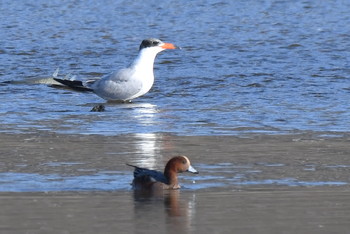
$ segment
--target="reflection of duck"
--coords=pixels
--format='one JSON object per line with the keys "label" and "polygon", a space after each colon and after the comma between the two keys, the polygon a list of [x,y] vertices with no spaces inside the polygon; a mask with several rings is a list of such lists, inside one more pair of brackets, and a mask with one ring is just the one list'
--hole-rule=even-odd
{"label": "reflection of duck", "polygon": [[155,193],[150,191],[146,192],[138,190],[133,190],[134,200],[134,220],[137,220],[136,225],[136,230],[147,230],[146,227],[157,227],[158,232],[163,233],[171,233],[189,233],[192,227],[192,222],[194,218],[195,210],[194,197],[188,193],[184,193],[184,197],[181,196],[183,191],[171,189],[172,190],[159,190]]}
{"label": "reflection of duck", "polygon": [[179,189],[180,185],[178,184],[177,173],[181,173],[187,171],[193,173],[199,173],[191,165],[189,159],[185,156],[175,156],[167,162],[163,173],[159,171],[142,168],[128,164],[126,164],[135,168],[134,175],[134,179],[132,185],[135,190],[150,190],[171,189]]}
{"label": "reflection of duck", "polygon": [[169,217],[178,216],[187,216],[188,211],[187,210],[188,207],[185,206],[186,203],[180,204],[179,199],[180,197],[179,190],[169,190],[169,192],[164,198],[164,204],[167,209],[166,210],[168,214]]}

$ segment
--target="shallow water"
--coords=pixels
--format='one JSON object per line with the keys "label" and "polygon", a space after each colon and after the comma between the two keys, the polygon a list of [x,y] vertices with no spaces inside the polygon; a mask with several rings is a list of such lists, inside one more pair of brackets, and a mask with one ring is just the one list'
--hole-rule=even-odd
{"label": "shallow water", "polygon": [[174,191],[157,198],[141,198],[134,196],[132,192],[104,193],[79,193],[29,194],[1,195],[0,204],[2,208],[0,212],[0,227],[7,233],[150,233],[158,232],[167,233],[348,233],[349,201],[347,192],[325,191],[309,190],[311,191],[293,192],[223,192],[199,193]]}
{"label": "shallow water", "polygon": [[[293,1],[282,1],[266,0],[253,3],[242,1],[209,1],[201,3],[194,3],[187,1],[167,2],[151,1],[141,7],[138,1],[131,3],[109,1],[89,3],[74,1],[23,1],[19,4],[13,1],[1,1],[0,6],[3,13],[0,17],[0,81],[0,93],[3,100],[0,104],[1,132],[20,132],[53,131],[61,133],[114,135],[124,133],[142,133],[167,132],[183,135],[239,135],[243,133],[288,133],[292,131],[328,131],[341,132],[349,130],[350,116],[350,98],[349,67],[350,49],[348,2],[339,0],[331,2]],[[91,107],[105,101],[94,95],[54,89],[42,84],[32,84],[40,79],[48,77],[59,67],[63,76],[70,73],[82,79],[100,76],[126,65],[135,57],[140,41],[151,36],[161,38],[166,41],[177,43],[183,50],[164,52],[158,56],[155,67],[156,81],[152,90],[146,95],[135,100],[133,104],[119,105],[107,104],[107,111],[102,113],[89,113]]]}
{"label": "shallow water", "polygon": [[[42,134],[1,134],[0,149],[0,231],[6,233],[147,233],[153,232],[174,233],[345,233],[348,229],[350,176],[350,166],[348,158],[350,148],[347,138],[321,138],[312,134],[277,136],[252,136],[248,138],[225,136],[180,136],[157,134],[145,134],[118,136]],[[143,194],[135,193],[131,190],[132,170],[126,163],[162,170],[169,157],[177,154],[184,154],[190,157],[193,166],[200,172],[196,175],[184,173],[180,175],[181,190],[169,191],[159,194]]]}
{"label": "shallow water", "polygon": [[184,189],[194,190],[213,189],[231,189],[236,190],[262,187],[267,188],[319,187],[332,186],[349,187],[349,179],[350,163],[347,159],[350,149],[345,139],[321,139],[315,138],[311,135],[276,136],[241,138],[227,136],[217,137],[188,137],[158,134],[145,134],[109,137],[98,136],[60,135],[2,135],[1,152],[2,158],[0,166],[0,192],[95,191],[105,191],[130,190],[130,183],[132,179],[132,169],[126,163],[162,170],[166,162],[171,156],[181,154],[189,156],[194,166],[201,174],[195,175],[190,173],[181,175],[181,184]]}

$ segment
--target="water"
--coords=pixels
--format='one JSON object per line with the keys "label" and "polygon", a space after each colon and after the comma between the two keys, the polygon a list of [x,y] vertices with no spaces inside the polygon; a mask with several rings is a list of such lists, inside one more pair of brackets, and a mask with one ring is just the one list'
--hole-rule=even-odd
{"label": "water", "polygon": [[[349,225],[349,192],[350,184],[348,155],[350,151],[350,145],[342,138],[321,139],[312,135],[262,136],[247,138],[227,136],[179,136],[159,134],[133,134],[126,136],[76,135],[60,134],[1,134],[0,148],[0,229],[2,233],[147,233],[158,231],[166,233],[346,233]],[[150,195],[134,193],[131,189],[132,169],[125,165],[126,162],[151,168],[162,169],[169,156],[180,153],[188,155],[199,174],[181,174],[179,181],[183,189]]]}
{"label": "water", "polygon": [[46,192],[69,191],[122,191],[131,189],[132,173],[133,169],[125,164],[137,165],[162,171],[165,164],[172,155],[185,154],[191,159],[193,166],[201,173],[197,174],[185,173],[180,175],[182,187],[187,190],[198,191],[205,189],[234,190],[245,190],[251,188],[262,188],[326,187],[331,186],[348,188],[350,184],[349,177],[350,164],[347,155],[350,151],[349,147],[343,139],[313,140],[306,136],[272,136],[248,138],[243,138],[227,136],[217,137],[180,136],[157,134],[142,134],[123,136],[94,136],[62,135],[12,134],[1,136],[0,192]]}
{"label": "water", "polygon": [[[185,1],[167,2],[152,1],[146,4],[109,1],[98,2],[60,1],[13,2],[7,1],[1,3],[0,34],[0,77],[1,81],[0,92],[3,100],[0,105],[1,132],[22,132],[49,131],[65,133],[115,135],[126,133],[141,133],[163,132],[184,135],[239,135],[243,133],[286,133],[298,131],[322,131],[347,132],[350,121],[349,109],[350,85],[348,81],[350,50],[348,2],[271,1],[237,2],[212,1],[195,3]],[[103,113],[89,113],[92,107],[105,101],[94,95],[54,89],[42,84],[32,84],[36,79],[48,77],[59,67],[62,76],[68,74],[76,75],[79,80],[103,75],[127,65],[135,56],[141,40],[148,37],[158,37],[181,46],[183,50],[162,52],[157,58],[155,66],[156,81],[152,90],[146,95],[127,105],[107,104],[107,111]]]}
{"label": "water", "polygon": [[[350,2],[339,0],[331,1],[283,1],[269,0],[247,1],[122,1],[5,1],[0,2],[0,183],[0,231],[6,233],[123,233],[164,232],[173,233],[344,233],[348,231],[349,203],[349,167],[350,83],[350,39],[349,16]],[[107,103],[95,95],[50,87],[46,83],[56,69],[60,67],[60,76],[71,74],[80,79],[99,77],[129,64],[136,55],[141,39],[155,37],[181,46],[183,50],[165,51],[158,55],[155,64],[156,83],[149,93],[127,104]],[[124,163],[130,163],[146,167],[162,169],[169,156],[186,154],[201,174],[182,174],[180,180],[182,190],[149,197],[140,197],[131,190],[132,171]],[[96,104],[105,104],[106,112],[89,112]]]}
{"label": "water", "polygon": [[[158,230],[164,233],[346,233],[348,220],[347,216],[349,208],[347,193],[341,193],[335,197],[332,192],[323,193],[277,192],[273,194],[267,193],[229,193],[215,192],[209,195],[186,192],[180,194],[173,190],[174,193],[167,194],[164,200],[153,198],[141,200],[135,199],[130,192],[116,193],[97,193],[92,196],[84,193],[50,194],[43,196],[36,194],[32,194],[25,196],[21,194],[9,195],[3,195],[1,200],[0,223],[7,233],[137,233],[151,233]],[[1,215],[6,212],[17,216],[16,220],[9,216]],[[306,204],[309,209],[305,211]],[[220,222],[220,227],[216,224]],[[19,220],[23,222],[15,222]]]}

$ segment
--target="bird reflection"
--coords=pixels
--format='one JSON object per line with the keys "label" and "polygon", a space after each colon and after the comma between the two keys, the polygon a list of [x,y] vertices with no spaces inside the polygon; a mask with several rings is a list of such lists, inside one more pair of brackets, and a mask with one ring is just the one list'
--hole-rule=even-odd
{"label": "bird reflection", "polygon": [[183,203],[181,207],[179,199],[180,199],[180,190],[170,190],[166,196],[164,198],[164,205],[168,216],[186,216],[188,212],[187,211],[187,207]]}
{"label": "bird reflection", "polygon": [[136,133],[138,134],[134,134],[136,139],[137,139],[137,143],[135,144],[136,148],[136,153],[140,155],[138,159],[138,164],[143,165],[147,167],[152,168],[156,167],[158,161],[160,156],[157,152],[161,147],[160,143],[161,137],[154,133]]}
{"label": "bird reflection", "polygon": [[186,216],[186,211],[187,207],[184,203],[180,204],[180,190],[173,190],[155,191],[135,190],[134,193],[134,198],[135,202],[156,203],[158,203],[157,206],[163,202],[166,213],[170,216]]}
{"label": "bird reflection", "polygon": [[161,226],[167,229],[170,228],[177,231],[178,233],[182,233],[190,229],[194,213],[195,215],[194,208],[194,195],[190,200],[186,200],[192,196],[187,196],[187,194],[181,199],[181,190],[143,191],[136,190],[132,192],[134,196],[135,216],[135,220],[142,220],[141,224],[142,223],[155,224],[153,225]]}

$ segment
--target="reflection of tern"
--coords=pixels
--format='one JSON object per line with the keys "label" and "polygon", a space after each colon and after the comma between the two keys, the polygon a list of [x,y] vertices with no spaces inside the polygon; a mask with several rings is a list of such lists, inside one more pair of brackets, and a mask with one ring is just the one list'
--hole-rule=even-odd
{"label": "reflection of tern", "polygon": [[90,80],[85,82],[76,80],[62,79],[57,78],[57,75],[53,78],[58,82],[73,89],[79,90],[90,91],[107,100],[118,101],[128,101],[146,94],[151,88],[154,82],[153,66],[156,55],[160,52],[167,49],[176,49],[177,47],[173,44],[169,43],[165,43],[158,39],[151,38],[143,40],[140,46],[139,53],[135,60],[134,60],[129,67],[121,69],[97,80]]}

